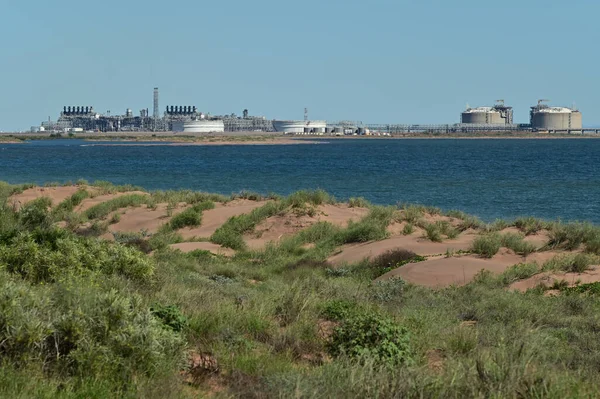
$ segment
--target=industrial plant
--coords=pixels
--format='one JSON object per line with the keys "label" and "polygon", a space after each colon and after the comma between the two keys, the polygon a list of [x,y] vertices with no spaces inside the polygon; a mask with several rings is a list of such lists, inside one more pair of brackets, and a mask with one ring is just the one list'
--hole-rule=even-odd
{"label": "industrial plant", "polygon": [[348,121],[330,122],[323,120],[309,120],[308,109],[304,109],[304,120],[272,120],[262,116],[251,116],[246,108],[240,117],[235,114],[223,115],[213,115],[202,112],[194,105],[167,105],[161,114],[159,104],[159,89],[154,87],[152,115],[147,108],[141,109],[137,116],[129,107],[123,114],[115,115],[108,111],[101,113],[97,112],[92,105],[64,106],[56,121],[49,120],[42,122],[40,126],[33,127],[31,131],[68,132],[160,132],[193,133],[256,132],[279,132],[288,134],[335,135],[381,135],[423,133],[532,132],[546,132],[583,133],[588,130],[598,133],[598,129],[583,129],[581,112],[574,108],[551,106],[547,105],[548,100],[539,100],[536,105],[531,107],[529,123],[515,123],[512,107],[505,104],[505,100],[497,100],[493,106],[467,107],[460,115],[460,123],[431,125],[387,124],[364,124],[360,122]]}

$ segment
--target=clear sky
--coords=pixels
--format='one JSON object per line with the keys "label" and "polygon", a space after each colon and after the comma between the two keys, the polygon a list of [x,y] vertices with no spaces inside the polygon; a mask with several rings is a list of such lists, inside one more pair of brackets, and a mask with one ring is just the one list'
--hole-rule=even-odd
{"label": "clear sky", "polygon": [[540,98],[550,99],[553,105],[577,106],[583,113],[584,126],[600,125],[599,67],[600,49],[600,1],[594,0],[453,0],[300,0],[221,0],[207,1],[105,0],[101,1],[63,0],[0,0],[0,131],[24,130],[50,117],[55,120],[64,105],[93,105],[98,112],[124,113],[130,107],[137,114],[142,107],[152,109],[152,90],[159,86],[161,113],[166,105],[196,105],[199,110],[213,114],[241,113],[244,108],[270,119],[302,119],[304,107],[308,107],[310,119],[355,120],[370,123],[456,123],[467,102],[471,106],[490,105],[500,97],[515,108],[515,120],[528,123],[529,108]]}

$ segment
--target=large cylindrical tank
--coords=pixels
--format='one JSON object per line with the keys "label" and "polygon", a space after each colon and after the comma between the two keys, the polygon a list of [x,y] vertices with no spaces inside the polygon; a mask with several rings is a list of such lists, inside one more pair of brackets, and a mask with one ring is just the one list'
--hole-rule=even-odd
{"label": "large cylindrical tank", "polygon": [[461,114],[461,123],[470,124],[503,124],[507,123],[505,118],[503,118],[501,113],[497,110],[491,107],[479,107],[477,108],[470,108],[465,111]]}
{"label": "large cylindrical tank", "polygon": [[190,133],[222,133],[225,131],[224,124],[223,120],[195,120],[191,121],[182,121],[173,123],[173,131],[177,132]]}
{"label": "large cylindrical tank", "polygon": [[311,132],[317,129],[323,132],[327,125],[325,121],[277,121],[277,120],[273,122],[275,131],[279,132],[288,133],[303,133],[306,131]]}
{"label": "large cylindrical tank", "polygon": [[577,130],[582,128],[582,117],[580,112],[569,108],[559,107],[547,107],[539,108],[533,107],[531,115],[531,122],[532,128],[540,130]]}

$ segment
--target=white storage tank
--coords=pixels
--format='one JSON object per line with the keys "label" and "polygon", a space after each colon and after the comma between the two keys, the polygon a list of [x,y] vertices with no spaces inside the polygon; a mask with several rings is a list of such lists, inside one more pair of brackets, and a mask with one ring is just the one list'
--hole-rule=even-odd
{"label": "white storage tank", "polygon": [[273,123],[275,131],[279,132],[288,133],[320,133],[324,132],[327,126],[326,121],[308,121],[300,120],[292,121],[294,120],[280,121],[275,120]]}
{"label": "white storage tank", "polygon": [[532,107],[530,114],[531,118],[530,122],[533,129],[545,131],[562,130],[582,130],[582,115],[578,110],[565,107],[552,107],[544,105],[540,101],[537,106]]}
{"label": "white storage tank", "polygon": [[225,131],[224,124],[223,120],[191,120],[193,121],[173,122],[173,132],[194,133],[222,133]]}

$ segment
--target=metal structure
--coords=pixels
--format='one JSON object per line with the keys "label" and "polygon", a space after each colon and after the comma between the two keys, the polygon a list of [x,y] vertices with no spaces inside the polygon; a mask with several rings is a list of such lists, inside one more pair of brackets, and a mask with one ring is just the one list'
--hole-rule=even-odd
{"label": "metal structure", "polygon": [[153,131],[158,131],[159,129],[159,123],[158,121],[160,117],[159,112],[159,92],[157,87],[154,88],[153,103]]}
{"label": "metal structure", "polygon": [[497,104],[491,107],[480,107],[472,108],[468,107],[461,115],[461,123],[466,124],[482,124],[499,125],[501,124],[508,125],[513,123],[513,112],[512,107],[505,106],[504,100],[497,100]]}
{"label": "metal structure", "polygon": [[565,131],[569,132],[574,131],[582,131],[582,116],[580,112],[574,108],[560,107],[552,107],[543,103],[549,100],[538,100],[538,105],[531,107],[530,116],[530,123],[533,130],[540,131]]}

